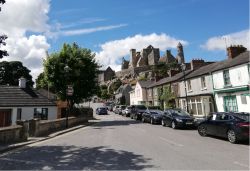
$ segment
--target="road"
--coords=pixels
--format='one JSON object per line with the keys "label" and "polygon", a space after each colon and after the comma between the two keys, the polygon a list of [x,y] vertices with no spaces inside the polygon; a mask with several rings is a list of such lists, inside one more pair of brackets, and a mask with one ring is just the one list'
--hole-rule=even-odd
{"label": "road", "polygon": [[97,119],[95,124],[60,136],[0,155],[0,170],[26,170],[30,169],[35,170],[100,170],[249,170],[249,145],[239,144],[231,144],[226,140],[208,137],[203,137],[199,136],[196,130],[174,130],[170,128],[159,125],[153,125],[142,123],[112,113],[104,116],[96,116]]}

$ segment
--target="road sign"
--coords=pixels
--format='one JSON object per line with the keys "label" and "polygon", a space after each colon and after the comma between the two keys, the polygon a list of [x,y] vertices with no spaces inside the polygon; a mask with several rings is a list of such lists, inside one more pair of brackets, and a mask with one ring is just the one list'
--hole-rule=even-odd
{"label": "road sign", "polygon": [[68,85],[67,90],[67,94],[68,96],[72,96],[74,92],[73,87],[72,85]]}

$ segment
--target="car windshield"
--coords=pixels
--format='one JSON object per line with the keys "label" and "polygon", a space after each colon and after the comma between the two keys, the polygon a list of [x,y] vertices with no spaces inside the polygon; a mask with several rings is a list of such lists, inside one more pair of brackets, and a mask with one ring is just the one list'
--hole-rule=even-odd
{"label": "car windshield", "polygon": [[250,119],[249,121],[250,117],[250,114],[246,114],[248,113],[244,114],[239,114],[237,117],[244,120],[244,121],[248,121],[249,123]]}
{"label": "car windshield", "polygon": [[138,105],[137,108],[143,110],[145,110],[147,108],[143,105]]}
{"label": "car windshield", "polygon": [[125,106],[121,106],[121,109],[125,109],[127,107]]}
{"label": "car windshield", "polygon": [[190,116],[186,111],[180,110],[171,110],[171,112],[173,115],[180,116]]}
{"label": "car windshield", "polygon": [[131,109],[131,107],[127,107],[127,109]]}
{"label": "car windshield", "polygon": [[102,107],[101,106],[100,110],[106,110],[108,108]]}

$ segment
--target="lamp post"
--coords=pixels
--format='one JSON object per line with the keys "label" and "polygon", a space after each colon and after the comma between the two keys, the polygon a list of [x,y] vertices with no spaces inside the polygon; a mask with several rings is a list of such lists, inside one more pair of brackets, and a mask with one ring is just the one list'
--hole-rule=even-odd
{"label": "lamp post", "polygon": [[66,80],[66,85],[67,83],[66,88],[66,99],[67,103],[66,118],[66,128],[68,128],[68,124],[69,110],[69,98],[68,100],[69,93],[68,78],[69,80],[68,76],[69,78],[69,73],[71,69],[70,68],[67,64],[64,68]]}
{"label": "lamp post", "polygon": [[189,111],[188,102],[187,93],[187,89],[185,75],[186,66],[183,62],[181,65],[181,68],[183,72],[183,78],[185,89],[185,93],[186,107],[188,113]]}

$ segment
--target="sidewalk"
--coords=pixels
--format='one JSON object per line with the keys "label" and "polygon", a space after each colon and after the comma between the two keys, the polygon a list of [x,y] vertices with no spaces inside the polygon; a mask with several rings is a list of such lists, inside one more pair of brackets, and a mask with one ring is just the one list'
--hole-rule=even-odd
{"label": "sidewalk", "polygon": [[0,144],[0,154],[1,154],[8,151],[25,146],[31,144],[38,142],[44,141],[66,133],[69,132],[85,127],[90,125],[93,123],[89,122],[91,123],[87,123],[83,125],[80,125],[63,130],[56,132],[53,133],[45,137],[29,137],[27,141],[23,142],[21,142],[10,144]]}

